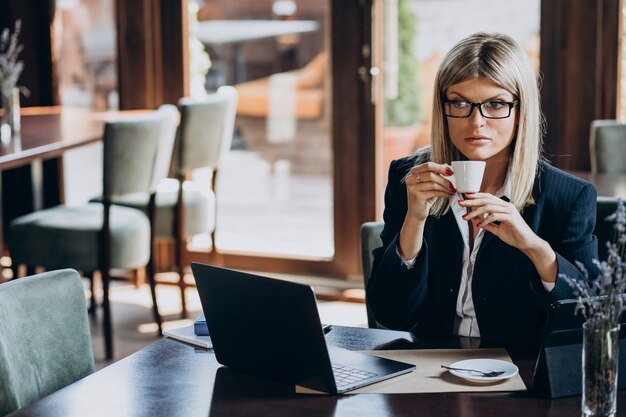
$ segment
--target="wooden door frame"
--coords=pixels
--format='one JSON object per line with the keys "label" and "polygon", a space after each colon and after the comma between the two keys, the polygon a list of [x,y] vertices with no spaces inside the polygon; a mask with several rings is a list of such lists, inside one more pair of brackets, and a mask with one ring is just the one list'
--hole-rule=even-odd
{"label": "wooden door frame", "polygon": [[188,0],[116,0],[116,19],[118,46],[118,86],[120,101],[120,109],[154,109],[165,103],[177,105],[180,98],[189,95],[189,69],[188,37]]}
{"label": "wooden door frame", "polygon": [[589,145],[590,122],[595,119],[616,119],[619,95],[622,4],[622,0],[603,0],[593,1],[543,0],[541,4],[541,39],[540,68],[543,75],[541,95],[547,130],[544,147],[547,158],[562,169],[590,170]]}

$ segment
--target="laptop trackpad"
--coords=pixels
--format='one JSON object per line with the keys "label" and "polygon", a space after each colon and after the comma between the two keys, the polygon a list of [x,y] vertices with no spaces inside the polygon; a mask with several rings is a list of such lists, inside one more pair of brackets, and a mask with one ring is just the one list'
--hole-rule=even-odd
{"label": "laptop trackpad", "polygon": [[[332,346],[328,346],[329,356],[334,368],[339,365],[364,371],[372,374],[371,377],[364,380],[357,386],[367,385],[376,382],[398,375],[412,371],[415,367],[414,365],[378,357],[359,352],[350,351],[340,348]],[[341,391],[341,387],[338,386],[338,390]]]}

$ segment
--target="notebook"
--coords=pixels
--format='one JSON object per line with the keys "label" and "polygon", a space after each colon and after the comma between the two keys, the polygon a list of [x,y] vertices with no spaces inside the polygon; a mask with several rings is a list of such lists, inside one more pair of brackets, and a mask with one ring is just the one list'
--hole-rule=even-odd
{"label": "notebook", "polygon": [[313,289],[309,286],[207,265],[193,263],[192,268],[217,361],[231,368],[305,387],[315,392],[342,393],[415,370],[414,365],[326,345]]}

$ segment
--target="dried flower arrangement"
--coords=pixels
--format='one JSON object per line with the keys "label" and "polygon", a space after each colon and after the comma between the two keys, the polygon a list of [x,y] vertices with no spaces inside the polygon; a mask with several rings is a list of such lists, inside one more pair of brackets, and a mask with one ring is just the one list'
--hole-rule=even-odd
{"label": "dried flower arrangement", "polygon": [[581,312],[585,318],[582,354],[582,368],[583,384],[582,411],[585,416],[615,415],[616,409],[616,401],[619,348],[618,339],[624,297],[623,294],[626,289],[626,265],[624,258],[626,243],[626,209],[622,200],[618,198],[616,211],[604,220],[613,222],[614,240],[606,243],[608,251],[607,259],[603,261],[594,260],[594,264],[597,268],[597,277],[590,279],[590,274],[580,262],[576,264],[583,273],[586,281],[580,282],[560,274],[559,278],[564,278],[578,296],[577,312]]}
{"label": "dried flower arrangement", "polygon": [[623,305],[623,299],[622,295],[626,289],[626,264],[624,257],[626,246],[626,209],[622,200],[618,198],[616,211],[604,220],[612,222],[615,233],[614,241],[606,242],[608,257],[605,261],[594,260],[594,264],[598,269],[598,275],[596,279],[590,279],[589,273],[581,263],[577,262],[578,268],[582,271],[585,278],[584,282],[573,280],[563,274],[558,277],[563,278],[572,287],[580,299],[576,311],[582,313],[586,321],[590,322],[599,327],[613,328],[619,324]]}
{"label": "dried flower arrangement", "polygon": [[5,28],[0,35],[0,88],[3,92],[10,91],[17,86],[17,82],[23,69],[23,62],[18,60],[19,55],[23,49],[23,45],[18,44],[18,40],[21,29],[21,20],[16,20],[14,30],[12,34],[8,28]]}

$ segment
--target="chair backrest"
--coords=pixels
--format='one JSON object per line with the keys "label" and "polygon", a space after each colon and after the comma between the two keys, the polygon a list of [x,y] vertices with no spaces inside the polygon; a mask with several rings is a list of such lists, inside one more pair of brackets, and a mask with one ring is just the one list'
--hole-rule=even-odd
{"label": "chair backrest", "polygon": [[596,222],[594,232],[598,240],[598,248],[599,260],[606,260],[608,253],[606,246],[606,242],[613,242],[615,235],[615,231],[613,227],[613,222],[606,221],[606,217],[612,214],[616,211],[618,198],[616,197],[601,197],[600,195],[597,199],[597,209]]}
{"label": "chair backrest", "polygon": [[235,128],[235,121],[237,112],[238,94],[236,89],[232,86],[222,86],[217,89],[217,94],[225,98],[227,102],[226,115],[223,131],[223,139],[221,157],[230,151]]}
{"label": "chair backrest", "polygon": [[170,165],[172,160],[173,152],[180,116],[177,106],[169,104],[163,104],[157,111],[158,115],[163,118],[163,127],[160,136],[154,170],[154,175],[152,179],[152,189],[156,189],[161,180],[167,177],[170,169]]}
{"label": "chair backrest", "polygon": [[[367,222],[361,225],[361,238],[360,242],[363,274],[365,288],[367,288],[367,284],[372,271],[373,257],[372,251],[377,248],[382,246],[382,241],[380,237],[384,224],[383,222]],[[377,323],[367,303],[367,298],[366,300],[366,305],[368,321],[368,326],[371,328],[378,328],[383,327]]]}
{"label": "chair backrest", "polygon": [[626,142],[626,125],[616,120],[595,120],[591,122],[590,133],[590,152],[592,172],[622,173],[626,173]]}
{"label": "chair backrest", "polygon": [[56,391],[94,372],[95,368],[84,290],[78,272],[68,269],[48,272],[0,284],[0,417]]}
{"label": "chair backrest", "polygon": [[103,150],[103,196],[110,196],[138,193],[148,193],[154,191],[156,186],[155,176],[159,145],[164,137],[163,133],[168,123],[169,111],[156,111],[148,113],[124,118],[119,120],[109,121],[105,124]]}
{"label": "chair backrest", "polygon": [[230,148],[234,126],[236,107],[237,94],[233,87],[222,87],[216,92],[203,99],[183,98],[179,102],[181,114],[181,120],[178,139],[177,158],[179,172],[186,173],[201,168],[217,169],[220,160],[226,150]]}

